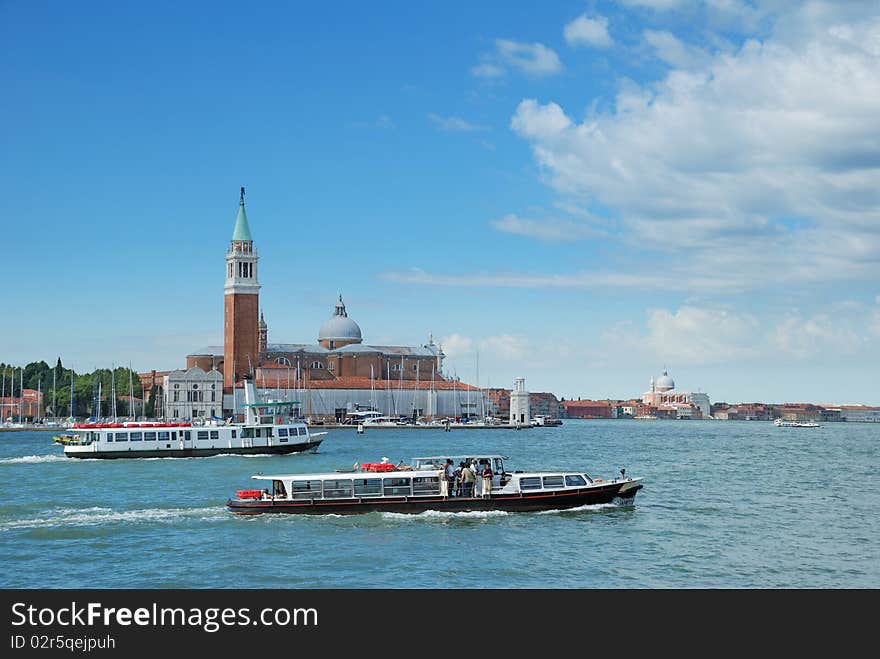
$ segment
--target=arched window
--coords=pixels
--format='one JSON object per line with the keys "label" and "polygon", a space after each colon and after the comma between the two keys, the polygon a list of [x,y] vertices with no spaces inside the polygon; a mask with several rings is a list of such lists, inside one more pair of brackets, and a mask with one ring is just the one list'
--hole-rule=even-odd
{"label": "arched window", "polygon": [[398,363],[396,363],[391,365],[391,370],[394,371],[401,371],[402,369],[402,365]]}

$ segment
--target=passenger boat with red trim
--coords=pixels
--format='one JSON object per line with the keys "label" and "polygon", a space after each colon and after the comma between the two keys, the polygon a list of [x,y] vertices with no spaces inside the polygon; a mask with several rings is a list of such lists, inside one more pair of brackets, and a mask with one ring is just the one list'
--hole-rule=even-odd
{"label": "passenger boat with red trim", "polygon": [[256,402],[256,392],[252,380],[245,380],[245,423],[209,423],[205,424],[144,422],[77,424],[68,429],[63,444],[64,455],[73,458],[96,459],[173,457],[205,457],[222,454],[248,455],[271,454],[287,454],[317,450],[327,432],[311,433],[306,423],[288,416],[296,403],[278,402]]}
{"label": "passenger boat with red trim", "polygon": [[[427,511],[462,512],[489,511],[535,511],[568,509],[595,504],[634,505],[635,496],[642,487],[642,478],[627,477],[623,468],[619,477],[607,480],[594,477],[580,471],[506,471],[504,455],[470,456],[414,457],[412,464],[368,463],[344,472],[282,475],[256,475],[251,478],[272,487],[239,490],[227,503],[229,511],[240,514],[281,513],[319,514],[350,514],[374,512],[419,513]],[[481,478],[477,476],[477,490],[463,495],[449,492],[442,481],[447,458],[455,462],[478,460],[477,464],[489,463],[492,473],[490,491],[481,492]]]}

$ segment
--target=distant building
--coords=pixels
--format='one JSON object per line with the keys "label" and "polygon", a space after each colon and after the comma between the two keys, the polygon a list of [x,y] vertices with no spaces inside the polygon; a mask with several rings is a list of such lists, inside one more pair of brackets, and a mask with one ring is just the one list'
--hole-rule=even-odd
{"label": "distant building", "polygon": [[43,414],[43,395],[40,391],[29,389],[23,389],[21,396],[10,396],[0,398],[0,420],[4,421],[17,421],[20,416],[23,419],[33,420],[42,418]]}
{"label": "distant building", "polygon": [[[701,392],[675,391],[675,382],[664,369],[662,376],[655,380],[652,376],[650,382],[650,389],[642,395],[642,403],[647,406],[667,411],[676,410],[676,418],[708,418],[711,413],[711,405],[708,395]],[[698,409],[698,414],[684,409],[683,405]]]}
{"label": "distant building", "polygon": [[614,410],[617,408],[609,401],[577,400],[571,400],[562,402],[565,412],[565,417],[572,419],[608,419],[615,418]]}
{"label": "distant building", "polygon": [[164,418],[182,420],[222,418],[223,384],[223,374],[217,370],[205,371],[198,367],[193,367],[186,370],[171,371],[164,377],[163,388],[166,393],[165,397]]}
{"label": "distant building", "polygon": [[880,423],[880,407],[875,407],[860,405],[841,405],[834,408],[839,410],[842,420],[849,422],[861,422]]}
{"label": "distant building", "polygon": [[561,416],[559,399],[553,394],[548,392],[530,392],[530,405],[532,417],[541,416],[557,418]]}
{"label": "distant building", "polygon": [[515,385],[510,395],[510,406],[509,423],[513,425],[528,425],[531,421],[530,397],[528,392],[525,388],[525,379],[521,377],[515,379]]}

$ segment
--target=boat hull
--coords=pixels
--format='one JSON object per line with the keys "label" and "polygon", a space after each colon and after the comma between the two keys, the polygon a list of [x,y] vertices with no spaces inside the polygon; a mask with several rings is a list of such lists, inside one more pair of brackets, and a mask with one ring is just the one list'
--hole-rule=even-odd
{"label": "boat hull", "polygon": [[567,491],[514,494],[508,495],[500,494],[485,498],[445,497],[394,497],[328,500],[274,501],[229,499],[226,504],[230,511],[239,514],[285,513],[290,514],[332,514],[343,515],[376,512],[390,512],[408,514],[419,514],[427,511],[454,512],[506,511],[513,512],[534,512],[546,510],[561,510],[599,504],[633,505],[636,493],[643,487],[641,483],[625,481]]}
{"label": "boat hull", "polygon": [[65,455],[70,458],[85,459],[176,458],[209,457],[219,455],[282,455],[316,450],[323,440],[316,440],[308,442],[286,445],[247,447],[190,448],[141,450],[107,451],[65,451]]}

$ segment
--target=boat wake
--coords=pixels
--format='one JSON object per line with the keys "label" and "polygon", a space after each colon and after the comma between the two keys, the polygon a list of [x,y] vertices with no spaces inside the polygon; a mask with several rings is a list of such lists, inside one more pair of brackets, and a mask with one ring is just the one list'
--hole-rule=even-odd
{"label": "boat wake", "polygon": [[51,462],[74,462],[63,455],[53,454],[46,454],[44,455],[32,455],[0,459],[0,464],[37,464]]}
{"label": "boat wake", "polygon": [[496,510],[482,511],[461,511],[457,512],[429,510],[421,513],[413,514],[386,512],[380,513],[382,518],[392,520],[414,520],[437,519],[445,520],[454,519],[477,519],[503,517],[512,514],[507,511]]}
{"label": "boat wake", "polygon": [[50,527],[86,527],[119,524],[163,523],[168,524],[187,519],[208,521],[227,519],[224,507],[194,508],[145,509],[137,510],[121,511],[100,507],[92,507],[83,509],[61,508],[50,511],[45,516],[0,522],[0,531],[36,529]]}
{"label": "boat wake", "polygon": [[604,503],[600,504],[589,504],[572,508],[538,511],[533,514],[538,515],[555,515],[576,512],[586,512],[591,511],[593,512],[612,509],[617,509],[623,506],[619,504],[615,503]]}

